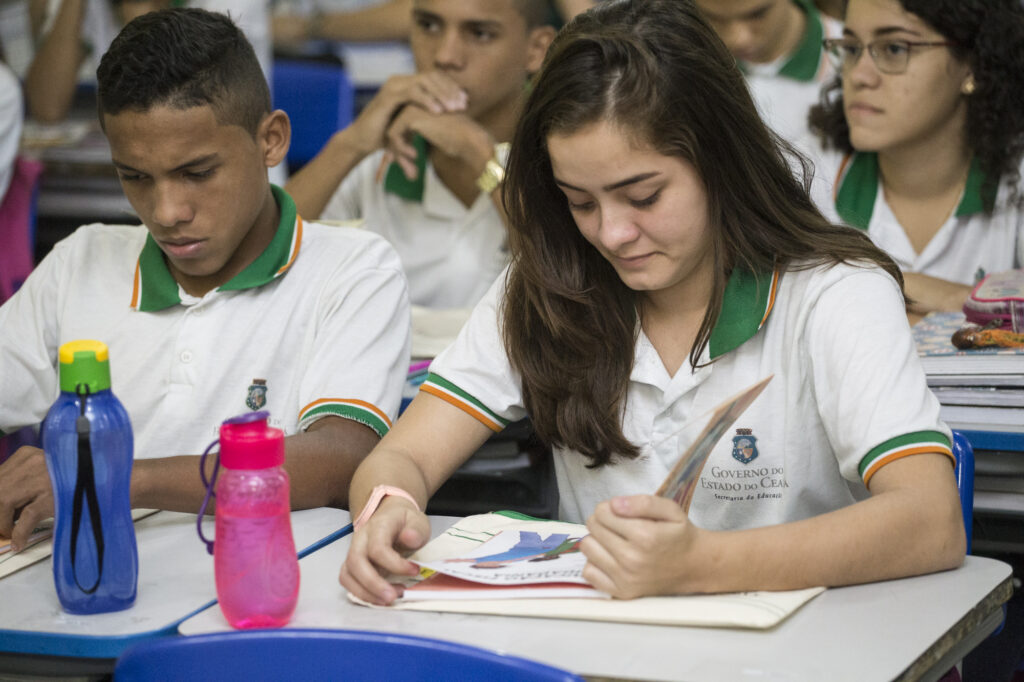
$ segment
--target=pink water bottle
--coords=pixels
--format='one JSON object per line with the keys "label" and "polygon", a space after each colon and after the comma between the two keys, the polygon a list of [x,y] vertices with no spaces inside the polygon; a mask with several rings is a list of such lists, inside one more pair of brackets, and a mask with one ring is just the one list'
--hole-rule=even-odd
{"label": "pink water bottle", "polygon": [[284,436],[282,431],[267,425],[268,412],[255,412],[225,421],[220,428],[220,463],[224,468],[216,484],[215,538],[214,549],[215,577],[219,604],[228,622],[235,628],[259,628],[283,626],[289,621],[296,605],[299,587],[299,569],[290,521],[289,477],[282,467],[284,460]]}

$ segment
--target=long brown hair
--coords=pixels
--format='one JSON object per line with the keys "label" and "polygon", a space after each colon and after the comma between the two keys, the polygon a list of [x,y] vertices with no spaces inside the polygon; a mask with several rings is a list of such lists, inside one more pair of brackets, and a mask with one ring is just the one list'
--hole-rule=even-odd
{"label": "long brown hair", "polygon": [[503,196],[509,219],[511,263],[502,313],[504,343],[513,368],[521,375],[524,400],[538,434],[549,443],[576,450],[591,460],[590,466],[606,465],[615,456],[636,457],[639,448],[624,437],[621,424],[638,330],[635,293],[623,284],[611,265],[581,235],[554,180],[546,141],[551,134],[568,135],[596,121],[611,121],[664,155],[682,158],[694,165],[706,186],[714,263],[713,294],[690,354],[690,363],[696,365],[717,319],[729,273],[737,266],[756,273],[797,262],[800,267],[851,260],[877,263],[902,282],[898,268],[859,231],[829,224],[810,201],[806,186],[796,179],[783,152],[799,157],[764,128],[735,61],[689,0],[621,0],[605,3],[573,20],[557,37],[536,79],[513,140]]}

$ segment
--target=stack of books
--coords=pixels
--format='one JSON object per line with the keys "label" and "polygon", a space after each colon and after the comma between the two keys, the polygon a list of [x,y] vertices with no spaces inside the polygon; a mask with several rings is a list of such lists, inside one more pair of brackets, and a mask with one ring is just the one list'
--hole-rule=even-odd
{"label": "stack of books", "polygon": [[942,419],[953,429],[965,432],[974,449],[975,468],[974,487],[974,551],[1024,552],[1024,545],[1021,521],[1024,517],[1024,413],[1024,349],[995,348],[959,350],[952,345],[951,337],[965,322],[962,313],[932,313],[914,326],[913,331],[919,354],[930,387],[940,402]]}
{"label": "stack of books", "polygon": [[912,328],[914,337],[929,386],[940,402],[942,419],[952,428],[958,430],[1024,433],[1024,348],[992,348],[959,350],[952,344],[951,337],[965,322],[963,313],[931,313]]}

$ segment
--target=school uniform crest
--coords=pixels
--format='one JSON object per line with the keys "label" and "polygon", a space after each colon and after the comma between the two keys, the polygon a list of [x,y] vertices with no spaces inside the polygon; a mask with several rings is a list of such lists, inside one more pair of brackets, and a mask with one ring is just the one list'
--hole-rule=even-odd
{"label": "school uniform crest", "polygon": [[266,402],[266,398],[267,388],[265,379],[255,378],[249,387],[246,400],[246,405],[252,410],[258,410],[265,406]]}
{"label": "school uniform crest", "polygon": [[736,435],[732,438],[733,444],[732,457],[743,464],[749,463],[758,457],[758,452],[756,444],[757,438],[752,435],[752,429],[742,428],[737,428]]}

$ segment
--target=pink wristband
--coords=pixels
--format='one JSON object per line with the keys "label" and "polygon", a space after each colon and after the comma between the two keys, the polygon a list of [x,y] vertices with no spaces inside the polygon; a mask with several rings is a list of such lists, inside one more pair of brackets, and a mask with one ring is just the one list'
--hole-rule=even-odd
{"label": "pink wristband", "polygon": [[394,486],[384,485],[377,485],[373,490],[370,496],[353,524],[353,531],[358,531],[369,519],[379,506],[385,497],[389,495],[401,497],[410,501],[418,511],[419,506],[415,499],[409,493],[402,489]]}

